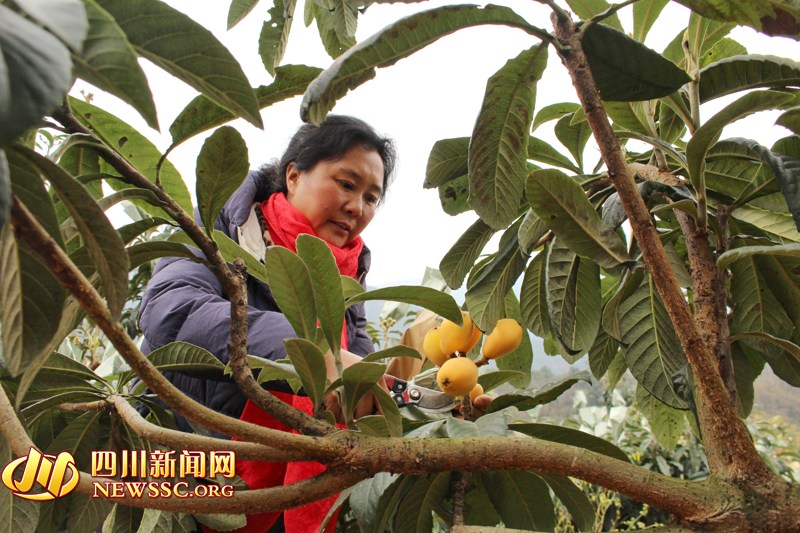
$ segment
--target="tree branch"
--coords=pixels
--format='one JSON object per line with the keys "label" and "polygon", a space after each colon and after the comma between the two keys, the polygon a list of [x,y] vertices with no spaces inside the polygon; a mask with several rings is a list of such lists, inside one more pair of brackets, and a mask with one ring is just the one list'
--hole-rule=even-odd
{"label": "tree branch", "polygon": [[[179,204],[157,184],[152,182],[137,170],[117,152],[98,139],[101,156],[133,186],[151,191],[165,204],[165,209],[205,255],[215,276],[219,279],[225,293],[231,302],[231,342],[229,346],[229,358],[236,363],[233,376],[242,393],[262,409],[284,424],[305,434],[321,436],[332,432],[335,428],[296,409],[283,402],[262,388],[257,382],[247,364],[247,330],[249,323],[246,316],[246,288],[241,278],[231,271],[228,265],[220,253],[216,244],[197,223],[190,214],[186,213]],[[56,109],[52,116],[57,120],[71,133],[96,136],[73,116],[67,107]],[[241,318],[243,310],[245,317]]]}
{"label": "tree branch", "polygon": [[75,297],[87,314],[104,333],[128,364],[157,395],[177,412],[225,434],[287,450],[296,449],[305,451],[311,455],[310,459],[329,458],[346,453],[343,448],[329,440],[323,441],[319,439],[266,428],[231,418],[206,407],[186,396],[162,375],[142,353],[119,323],[114,321],[97,291],[30,212],[14,194],[12,201],[12,222],[16,236],[26,242],[41,258],[60,283]]}
{"label": "tree branch", "polygon": [[774,474],[766,467],[752,443],[749,433],[729,400],[728,392],[722,380],[714,357],[698,330],[644,202],[639,194],[601,101],[598,89],[594,81],[574,23],[566,17],[552,16],[557,38],[565,45],[558,52],[569,73],[608,170],[609,176],[628,215],[632,230],[640,246],[646,263],[654,278],[658,292],[664,303],[696,379],[695,395],[700,423],[712,472],[731,479],[767,481],[776,479]]}

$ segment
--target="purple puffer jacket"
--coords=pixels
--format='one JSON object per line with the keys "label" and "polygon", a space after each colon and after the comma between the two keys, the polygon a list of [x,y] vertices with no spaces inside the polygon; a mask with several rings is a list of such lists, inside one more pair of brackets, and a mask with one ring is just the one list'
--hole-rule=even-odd
{"label": "purple puffer jacket", "polygon": [[[224,295],[221,285],[211,271],[202,265],[185,258],[165,258],[158,262],[142,299],[139,323],[144,335],[142,348],[145,354],[174,341],[183,341],[202,347],[218,357],[224,365],[228,362],[227,346],[230,335],[230,303]],[[296,337],[295,332],[278,307],[266,285],[253,277],[248,277],[247,288],[249,312],[248,354],[275,360],[286,358],[282,339]],[[208,373],[192,375],[175,372],[164,372],[165,376],[182,391],[207,407],[239,419],[246,400],[230,377]],[[267,186],[259,172],[251,172],[243,184],[231,197],[216,220],[215,227],[238,242],[238,229],[249,217],[254,203],[266,200]],[[345,317],[350,351],[364,356],[373,351],[373,345],[367,332],[364,306],[362,302],[349,308]],[[358,277],[364,285],[364,277],[370,265],[370,252],[365,246],[359,259]],[[264,387],[273,390],[289,391],[285,382],[267,382]],[[178,426],[185,431],[193,430],[182,416],[176,415]]]}

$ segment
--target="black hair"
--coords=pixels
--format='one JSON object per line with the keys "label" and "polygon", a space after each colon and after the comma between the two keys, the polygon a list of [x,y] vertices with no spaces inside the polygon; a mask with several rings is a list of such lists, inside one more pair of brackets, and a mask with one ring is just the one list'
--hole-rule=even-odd
{"label": "black hair", "polygon": [[286,173],[290,163],[294,163],[296,168],[301,171],[308,171],[321,161],[335,161],[342,157],[346,151],[355,145],[378,153],[383,163],[383,190],[380,201],[384,198],[393,174],[396,158],[396,149],[393,141],[376,133],[374,129],[364,121],[351,116],[335,115],[328,115],[320,125],[304,124],[295,133],[281,159],[261,166],[258,171],[269,184],[269,195],[278,192],[287,193]]}

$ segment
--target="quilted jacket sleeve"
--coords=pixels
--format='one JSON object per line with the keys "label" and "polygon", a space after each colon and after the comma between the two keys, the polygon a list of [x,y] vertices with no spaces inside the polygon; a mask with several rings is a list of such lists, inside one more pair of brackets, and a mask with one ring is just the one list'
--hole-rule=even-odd
{"label": "quilted jacket sleeve", "polygon": [[[207,267],[187,259],[166,259],[159,263],[143,297],[139,323],[149,346],[154,349],[174,341],[182,341],[194,344],[208,350],[226,364],[228,360],[227,346],[230,336],[230,303],[223,295],[221,284]],[[282,340],[296,336],[294,330],[281,312],[256,309],[251,306],[249,312],[248,354],[271,359],[280,359],[286,357]]]}

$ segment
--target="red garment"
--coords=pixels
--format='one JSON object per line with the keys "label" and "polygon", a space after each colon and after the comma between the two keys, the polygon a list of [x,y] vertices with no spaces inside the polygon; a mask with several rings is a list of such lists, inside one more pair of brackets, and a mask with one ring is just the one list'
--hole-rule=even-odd
{"label": "red garment", "polygon": [[[321,463],[313,462],[278,463],[236,460],[236,472],[247,484],[250,489],[255,489],[287,485],[317,475],[326,469]],[[307,218],[290,204],[283,193],[275,193],[262,203],[262,209],[273,244],[287,248],[296,253],[296,238],[300,234],[316,235]],[[325,499],[284,511],[284,522],[286,533],[315,533],[339,495],[335,494]],[[363,248],[363,241],[359,236],[342,248],[327,243],[335,258],[340,274],[356,278],[359,257]],[[290,429],[248,400],[240,419],[266,427],[286,431]],[[265,533],[275,524],[281,513],[275,512],[247,515],[247,525],[234,533]],[[276,397],[309,414],[313,414],[313,406],[308,397],[276,392],[272,392]],[[336,520],[335,513],[328,522],[325,533],[334,533]],[[347,349],[348,341],[345,327],[343,327],[341,345],[343,349]],[[212,533],[211,529],[204,527],[204,533]]]}

